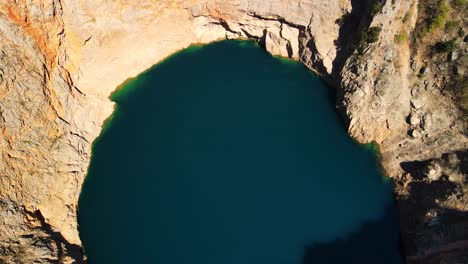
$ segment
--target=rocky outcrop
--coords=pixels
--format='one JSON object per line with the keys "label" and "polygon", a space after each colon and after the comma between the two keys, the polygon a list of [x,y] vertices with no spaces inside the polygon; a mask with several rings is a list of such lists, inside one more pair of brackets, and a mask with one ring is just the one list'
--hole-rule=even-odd
{"label": "rocky outcrop", "polygon": [[[402,232],[407,252],[414,259],[422,258],[426,252],[448,252],[436,249],[467,238],[468,232],[462,220],[467,211],[466,170],[466,121],[454,98],[439,88],[452,80],[447,73],[437,74],[438,57],[431,58],[425,50],[430,44],[413,45],[417,39],[395,40],[404,33],[410,37],[420,24],[417,0],[369,1],[336,0],[328,1],[247,0],[149,1],[112,0],[94,1],[39,0],[0,0],[0,241],[0,262],[5,263],[78,263],[84,261],[77,229],[77,203],[80,190],[91,156],[91,144],[100,132],[103,122],[112,113],[113,105],[108,98],[109,94],[128,78],[135,76],[172,53],[195,43],[204,43],[227,38],[252,38],[260,42],[268,52],[300,61],[338,90],[338,106],[349,128],[350,135],[360,142],[378,142],[382,155],[382,165],[390,176],[394,178],[402,212]],[[441,228],[442,220],[429,227],[426,220],[434,214],[460,217],[444,225],[458,235],[434,236],[431,228]],[[455,56],[451,56],[459,71],[465,70],[466,43],[458,39]],[[362,43],[369,28],[379,28],[377,39]],[[419,78],[425,66],[425,79]],[[440,38],[447,38],[446,34],[439,33]]]}

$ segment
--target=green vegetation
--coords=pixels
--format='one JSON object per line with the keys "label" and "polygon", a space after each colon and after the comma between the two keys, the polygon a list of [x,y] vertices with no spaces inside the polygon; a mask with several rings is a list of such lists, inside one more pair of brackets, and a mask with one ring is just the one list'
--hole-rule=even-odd
{"label": "green vegetation", "polygon": [[419,37],[425,37],[428,33],[432,33],[441,28],[444,28],[450,15],[451,7],[447,2],[447,0],[428,0],[426,1],[420,1],[418,6],[419,10],[420,16],[422,20],[419,24],[417,31]]}
{"label": "green vegetation", "polygon": [[379,0],[377,0],[373,2],[371,7],[371,11],[370,13],[371,17],[372,17],[381,12],[383,8],[384,4],[384,3]]}
{"label": "green vegetation", "polygon": [[[457,53],[457,43],[461,41],[465,38],[464,23],[464,19],[468,5],[468,0],[426,0],[419,1],[418,8],[419,12],[417,25],[415,30],[416,44],[428,46],[426,55],[432,64],[444,63],[441,74],[446,74],[446,81],[444,85],[444,90],[452,96],[457,104],[464,112],[468,118],[468,82],[465,73],[463,62],[460,58],[462,52]],[[425,69],[422,68],[417,75],[419,79],[425,78]],[[394,37],[396,42],[400,41],[405,38],[398,35]]]}
{"label": "green vegetation", "polygon": [[419,79],[423,79],[425,77],[426,67],[422,67],[419,71],[418,75],[417,75]]}
{"label": "green vegetation", "polygon": [[349,32],[349,34],[353,36],[347,43],[340,43],[346,47],[346,52],[353,52],[357,51],[360,55],[364,54],[371,43],[377,42],[380,36],[381,28],[379,27],[370,27],[374,18],[377,14],[382,12],[384,6],[387,1],[381,0],[367,0],[368,5],[364,5],[358,9],[359,13],[353,12],[352,13],[346,12],[340,18],[335,21],[335,23],[342,27],[343,32]]}
{"label": "green vegetation", "polygon": [[401,32],[403,33],[398,33],[400,34],[395,35],[395,41],[396,43],[401,45],[402,44],[408,41],[408,34],[405,32]]}
{"label": "green vegetation", "polygon": [[365,53],[366,50],[371,43],[376,43],[379,38],[381,30],[381,28],[379,27],[372,27],[367,30],[368,31],[363,32],[363,33],[360,40],[358,48],[358,52],[361,54]]}
{"label": "green vegetation", "polygon": [[445,27],[445,31],[448,33],[454,33],[459,27],[460,23],[457,21],[448,21],[447,23],[446,21]]}
{"label": "green vegetation", "polygon": [[453,0],[452,2],[453,6],[455,6],[457,8],[463,8],[467,6],[468,4],[468,0]]}
{"label": "green vegetation", "polygon": [[437,42],[434,46],[433,49],[435,52],[442,53],[449,53],[453,51],[455,49],[456,45],[456,38],[454,38],[448,41]]}
{"label": "green vegetation", "polygon": [[436,9],[437,13],[435,17],[432,18],[428,27],[428,32],[432,32],[439,28],[440,28],[445,25],[450,10],[449,6],[444,2],[446,1],[441,1],[439,4],[438,8]]}

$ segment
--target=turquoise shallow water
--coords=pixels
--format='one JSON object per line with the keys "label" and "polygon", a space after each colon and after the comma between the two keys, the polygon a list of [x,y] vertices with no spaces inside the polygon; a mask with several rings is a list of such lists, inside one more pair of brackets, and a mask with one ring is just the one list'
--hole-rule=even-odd
{"label": "turquoise shallow water", "polygon": [[239,41],[224,41],[201,47],[191,47],[172,56],[124,85],[111,97],[117,104],[115,112],[94,144],[92,160],[80,199],[79,210],[80,235],[90,263],[232,264],[347,263],[402,263],[398,248],[398,223],[393,202],[391,183],[382,177],[375,157],[369,149],[356,144],[348,137],[334,109],[328,90],[318,78],[298,63],[271,57],[253,42]]}

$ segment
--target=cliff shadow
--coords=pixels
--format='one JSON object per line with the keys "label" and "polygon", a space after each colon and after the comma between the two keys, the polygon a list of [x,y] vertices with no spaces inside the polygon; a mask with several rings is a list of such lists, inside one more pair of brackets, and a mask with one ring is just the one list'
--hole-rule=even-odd
{"label": "cliff shadow", "polygon": [[[377,263],[386,264],[396,264],[403,263],[403,256],[400,245],[399,226],[394,223],[398,221],[398,208],[393,204],[387,207],[383,216],[377,220],[365,223],[358,232],[352,233],[346,237],[330,242],[308,245],[305,249],[304,255],[302,260],[302,264],[335,263],[350,263],[373,264]],[[382,241],[382,236],[393,238],[387,241]],[[394,250],[390,250],[393,246]]]}
{"label": "cliff shadow", "polygon": [[[404,247],[408,257],[406,262],[411,263],[468,263],[466,262],[456,262],[462,259],[468,260],[468,212],[459,209],[460,203],[466,195],[466,187],[459,183],[450,181],[448,175],[443,174],[439,179],[430,181],[427,176],[428,167],[432,160],[402,162],[400,167],[411,176],[412,180],[407,187],[409,191],[407,196],[401,197],[398,202],[401,216],[400,220],[401,232],[404,243]],[[467,151],[459,151],[455,153],[461,162],[460,171],[466,175],[467,167]],[[447,208],[441,205],[440,201],[451,201],[451,208]],[[448,154],[444,154],[441,159],[446,159]]]}
{"label": "cliff shadow", "polygon": [[363,33],[370,25],[374,16],[377,12],[379,7],[383,5],[384,1],[380,0],[351,0],[351,12],[345,14],[335,22],[340,26],[338,39],[334,42],[337,47],[337,55],[333,63],[333,68],[332,77],[338,77],[346,62],[346,61],[357,48],[357,44],[362,37]]}
{"label": "cliff shadow", "polygon": [[63,236],[60,232],[54,231],[51,225],[47,223],[45,218],[40,210],[36,210],[33,212],[29,212],[30,215],[35,218],[39,221],[43,230],[49,235],[51,240],[55,243],[57,249],[57,253],[58,261],[51,261],[51,263],[62,263],[63,257],[68,256],[72,258],[73,260],[72,264],[85,264],[87,263],[82,249],[80,245],[69,243]]}

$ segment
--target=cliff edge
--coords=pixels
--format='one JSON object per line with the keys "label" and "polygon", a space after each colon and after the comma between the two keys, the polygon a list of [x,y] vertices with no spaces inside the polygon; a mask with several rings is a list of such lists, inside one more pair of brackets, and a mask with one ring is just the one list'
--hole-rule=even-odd
{"label": "cliff edge", "polygon": [[295,59],[320,76],[337,91],[337,107],[352,137],[362,143],[376,142],[380,149],[383,169],[396,181],[395,191],[400,209],[403,247],[409,263],[451,263],[468,260],[468,150],[467,127],[468,95],[466,78],[467,52],[466,17],[467,1],[463,0],[296,0],[190,0],[132,1],[128,0],[77,1],[58,0],[0,0],[0,263],[85,263],[77,228],[77,204],[80,191],[91,157],[91,144],[99,134],[105,119],[111,115],[114,107],[108,96],[128,78],[133,77],[169,55],[194,43],[206,43],[221,39],[248,38],[257,40],[269,53]]}

